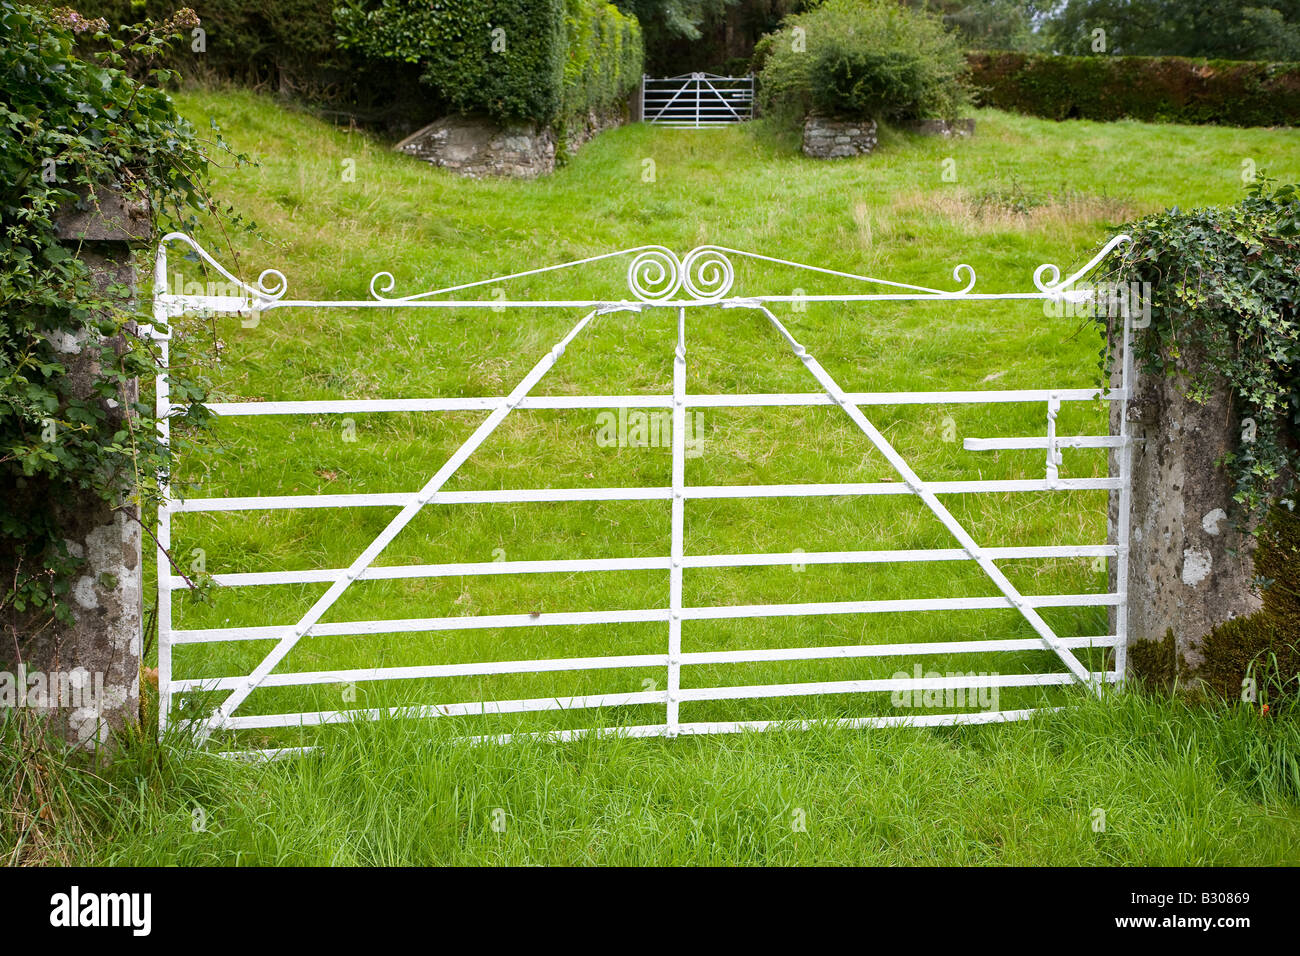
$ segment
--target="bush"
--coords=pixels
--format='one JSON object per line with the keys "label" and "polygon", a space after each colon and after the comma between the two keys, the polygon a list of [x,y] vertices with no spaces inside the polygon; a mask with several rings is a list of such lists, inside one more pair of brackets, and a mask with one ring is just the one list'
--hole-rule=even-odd
{"label": "bush", "polygon": [[[279,83],[282,77],[306,78],[319,76],[327,69],[345,69],[351,65],[338,49],[331,16],[336,0],[277,0],[272,4],[259,0],[192,0],[189,4],[198,15],[204,38],[200,50],[194,50],[192,35],[169,56],[167,66],[192,72],[211,72],[252,85],[262,83]],[[83,15],[105,18],[111,24],[131,23],[144,16],[163,20],[175,10],[180,0],[82,0],[73,4]],[[53,0],[52,6],[63,5],[68,0]]]}
{"label": "bush", "polygon": [[930,117],[953,118],[969,100],[965,85],[966,62],[955,35],[947,31],[938,17],[904,7],[891,0],[831,0],[807,13],[787,18],[779,31],[764,37],[756,47],[755,58],[761,85],[761,108],[786,120],[798,120],[811,110],[848,118],[908,120]]}
{"label": "bush", "polygon": [[1300,64],[1195,60],[1176,57],[1056,56],[985,52],[969,54],[971,77],[982,105],[1059,120],[1076,118],[1106,121],[1128,118],[1145,121],[1240,126],[1292,126],[1300,119]]}
{"label": "bush", "polygon": [[823,63],[813,74],[811,80],[812,102],[817,110],[834,115],[866,116],[884,119],[918,118],[922,108],[918,95],[923,88],[923,65],[916,55],[895,51],[878,53],[848,45],[835,44],[838,48],[824,57]]}
{"label": "bush", "polygon": [[[644,63],[639,23],[602,0],[279,0],[193,0],[203,31],[201,52],[186,44],[165,57],[165,65],[186,75],[224,79],[251,86],[267,86],[368,119],[408,127],[451,112],[485,113],[501,120],[530,119],[550,123],[614,105],[638,84]],[[81,0],[81,13],[125,24],[143,14],[162,19],[170,14],[177,0]]]}
{"label": "bush", "polygon": [[[68,614],[66,595],[81,560],[71,553],[54,510],[63,502],[100,499],[119,505],[124,497],[140,509],[159,498],[158,478],[170,469],[171,451],[185,441],[179,428],[170,449],[156,434],[153,403],[133,399],[135,380],[149,381],[157,369],[151,341],[134,335],[134,322],[141,317],[127,289],[114,284],[104,288],[58,233],[59,218],[77,205],[94,208],[98,188],[118,193],[125,204],[147,202],[154,212],[156,236],[164,225],[193,228],[196,213],[216,211],[205,190],[209,168],[222,146],[208,147],[162,91],[134,81],[119,68],[128,56],[150,61],[173,36],[195,24],[193,11],[183,10],[164,24],[146,23],[109,34],[107,24],[62,9],[51,13],[0,0],[0,166],[0,499],[0,566],[7,576],[0,588],[0,613]],[[172,400],[187,410],[176,418],[195,425],[206,421],[202,383],[181,342],[174,342]],[[62,350],[61,341],[86,342],[85,356],[98,364],[88,386],[78,373],[84,359]],[[82,43],[94,39],[98,51],[86,56]]]}
{"label": "bush", "polygon": [[578,116],[593,108],[602,109],[613,107],[639,85],[643,69],[643,46],[640,28],[635,18],[623,15],[611,4],[586,0],[567,0],[565,20],[566,32],[566,57],[563,77],[560,112],[563,118]]}
{"label": "bush", "polygon": [[446,110],[463,113],[484,113],[502,121],[526,119],[549,124],[592,108],[610,106],[639,83],[642,65],[641,35],[637,22],[602,0],[441,0],[432,4],[419,0],[354,0],[334,12],[342,46],[378,60],[389,59],[419,64],[423,80]]}

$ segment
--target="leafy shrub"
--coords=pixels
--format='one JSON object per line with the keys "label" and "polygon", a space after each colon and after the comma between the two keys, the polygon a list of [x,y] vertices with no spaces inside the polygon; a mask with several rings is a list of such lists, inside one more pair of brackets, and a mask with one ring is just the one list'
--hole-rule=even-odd
{"label": "leafy shrub", "polygon": [[811,78],[812,101],[818,110],[835,115],[868,116],[887,120],[919,117],[922,109],[920,95],[924,88],[923,65],[917,55],[895,50],[879,53],[845,44],[835,43]]}
{"label": "leafy shrub", "polygon": [[[193,0],[204,31],[201,53],[184,44],[169,55],[165,65],[183,74],[224,79],[251,86],[269,86],[371,120],[390,120],[404,126],[451,112],[483,112],[501,119],[533,118],[544,122],[612,105],[636,85],[642,71],[642,42],[637,21],[599,0],[275,0]],[[82,0],[81,12],[119,24],[141,16],[166,17],[174,0]]]}
{"label": "leafy shrub", "polygon": [[611,105],[638,84],[642,66],[641,34],[636,21],[600,0],[401,0],[352,0],[334,12],[342,45],[377,60],[392,59],[419,64],[423,81],[448,111],[486,114],[501,120],[528,119],[548,123],[591,108]]}
{"label": "leafy shrub", "polygon": [[1300,64],[1195,60],[1176,57],[1056,56],[983,52],[969,54],[971,77],[982,105],[1059,120],[1075,118],[1107,121],[1128,118],[1145,121],[1240,126],[1290,126],[1300,122]]}
{"label": "leafy shrub", "polygon": [[801,119],[810,109],[845,117],[907,120],[929,117],[952,118],[968,101],[965,83],[966,60],[954,35],[945,30],[940,18],[885,0],[830,0],[808,12],[785,19],[780,30],[761,39],[754,56],[761,84],[761,108],[784,119]]}
{"label": "leafy shrub", "polygon": [[[137,313],[126,288],[99,286],[82,260],[58,238],[57,222],[72,203],[90,204],[97,188],[109,187],[129,200],[148,200],[159,222],[182,222],[213,206],[204,192],[210,151],[161,90],[133,81],[120,68],[127,55],[146,60],[162,48],[167,38],[198,21],[185,9],[165,24],[146,23],[109,36],[106,25],[65,10],[50,13],[0,0],[0,124],[6,132],[0,138],[0,499],[0,563],[11,575],[0,588],[0,611],[66,611],[60,600],[79,561],[70,554],[53,510],[60,503],[97,498],[120,505],[125,492],[137,507],[157,499],[157,476],[169,467],[169,449],[158,440],[152,404],[136,400],[125,415],[117,406],[136,379],[151,379],[156,367],[150,341],[132,334]],[[188,422],[204,421],[202,385],[183,371],[175,377],[172,394]],[[59,341],[86,342],[98,365],[87,392],[73,374],[79,356],[60,351]],[[78,39],[98,38],[100,53],[88,59],[78,55]],[[185,349],[178,341],[172,357],[179,368],[186,368]]]}
{"label": "leafy shrub", "polygon": [[1293,502],[1300,459],[1300,238],[1300,189],[1293,185],[1275,186],[1261,177],[1244,200],[1232,206],[1182,211],[1176,208],[1138,221],[1126,230],[1134,239],[1119,255],[1107,278],[1122,282],[1151,283],[1151,319],[1148,327],[1135,330],[1134,359],[1145,369],[1188,376],[1188,397],[1206,403],[1221,383],[1228,387],[1239,440],[1223,463],[1235,485],[1234,499],[1249,512],[1263,511],[1276,497]]}
{"label": "leafy shrub", "polygon": [[567,0],[565,5],[566,53],[561,96],[561,117],[572,117],[593,108],[607,108],[616,104],[639,85],[643,69],[643,42],[636,18],[623,15],[611,4],[586,0]]}
{"label": "leafy shrub", "polygon": [[[332,14],[338,0],[191,0],[203,32],[201,45],[188,30],[183,42],[173,47],[165,62],[169,68],[187,73],[214,75],[249,85],[320,88],[341,81],[344,72],[362,67],[362,60],[339,49]],[[81,0],[75,5],[83,15],[104,18],[111,24],[130,24],[143,17],[161,20],[175,10],[176,0]],[[56,7],[68,0],[53,0]]]}
{"label": "leafy shrub", "polygon": [[[164,53],[160,62],[184,81],[225,82],[292,95],[296,99],[369,124],[387,127],[403,134],[438,117],[438,103],[432,101],[420,82],[420,70],[415,64],[395,59],[375,59],[341,46],[333,16],[340,0],[190,0],[201,22],[202,38],[187,34],[182,42]],[[104,18],[111,24],[130,23],[144,15],[157,20],[167,16],[178,0],[73,0],[84,15]],[[134,76],[143,76],[143,69],[129,57],[125,68]],[[69,0],[42,0],[46,5],[58,5]]]}

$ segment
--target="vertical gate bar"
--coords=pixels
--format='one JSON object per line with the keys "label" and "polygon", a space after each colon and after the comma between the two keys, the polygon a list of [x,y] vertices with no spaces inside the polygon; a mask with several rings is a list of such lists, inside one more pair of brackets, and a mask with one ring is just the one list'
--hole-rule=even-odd
{"label": "vertical gate bar", "polygon": [[1128,575],[1131,497],[1131,440],[1128,423],[1128,412],[1133,384],[1133,367],[1131,358],[1132,316],[1133,308],[1124,308],[1123,354],[1121,368],[1121,384],[1123,396],[1120,402],[1119,451],[1119,468],[1121,484],[1116,525],[1116,541],[1117,551],[1115,559],[1116,579],[1115,590],[1118,595],[1116,610],[1116,642],[1114,650],[1114,662],[1118,681],[1122,682],[1125,678],[1128,634]]}
{"label": "vertical gate bar", "polygon": [[693,80],[695,99],[695,128],[700,128],[700,112],[701,82],[698,78]]}
{"label": "vertical gate bar", "polygon": [[677,338],[673,366],[672,474],[673,496],[671,504],[670,607],[668,650],[666,734],[670,737],[677,737],[679,725],[679,708],[681,640],[681,614],[683,595],[684,517],[686,417],[685,307],[679,307],[678,311]]}
{"label": "vertical gate bar", "polygon": [[[171,646],[172,608],[168,551],[171,547],[170,475],[162,475],[159,490],[160,497],[157,520],[155,568],[157,581],[158,725],[160,734],[166,730],[171,704],[172,650]],[[153,333],[157,335],[161,327],[168,326],[168,335],[156,338],[159,344],[159,366],[155,384],[155,412],[159,442],[167,449],[170,444],[170,406],[168,372],[170,327],[167,307],[162,298],[168,294],[168,259],[165,244],[159,244],[155,264],[153,298]]]}
{"label": "vertical gate bar", "polygon": [[1049,486],[1056,487],[1059,477],[1060,454],[1057,445],[1057,419],[1061,406],[1060,400],[1053,394],[1047,404],[1047,443],[1045,473]]}

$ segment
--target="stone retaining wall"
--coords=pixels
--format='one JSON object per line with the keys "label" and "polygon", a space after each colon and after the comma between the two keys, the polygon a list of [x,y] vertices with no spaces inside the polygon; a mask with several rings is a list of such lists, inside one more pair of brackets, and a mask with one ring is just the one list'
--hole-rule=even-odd
{"label": "stone retaining wall", "polygon": [[[398,143],[395,149],[470,178],[497,176],[531,179],[555,171],[560,144],[552,127],[531,122],[504,124],[487,117],[455,115],[437,120]],[[626,107],[603,111],[591,110],[585,115],[567,123],[563,130],[563,148],[566,155],[574,155],[580,146],[601,132],[623,124],[627,116]]]}
{"label": "stone retaining wall", "polygon": [[810,113],[805,121],[803,131],[802,151],[810,157],[824,159],[849,157],[870,154],[875,147],[877,142],[877,123],[873,120],[842,120]]}

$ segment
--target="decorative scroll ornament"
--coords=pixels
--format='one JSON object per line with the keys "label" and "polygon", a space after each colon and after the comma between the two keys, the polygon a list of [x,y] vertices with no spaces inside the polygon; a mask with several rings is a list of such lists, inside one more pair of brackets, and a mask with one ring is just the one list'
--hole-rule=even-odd
{"label": "decorative scroll ornament", "polygon": [[715,300],[723,298],[730,290],[734,281],[734,270],[730,261],[720,250],[712,247],[700,247],[689,253],[682,262],[682,281],[689,292],[696,298],[706,300]]}
{"label": "decorative scroll ornament", "polygon": [[639,301],[663,301],[671,298],[681,287],[683,278],[682,264],[675,254],[666,248],[656,247],[641,252],[632,259],[627,272],[628,288]]}
{"label": "decorative scroll ornament", "polygon": [[1053,297],[1061,297],[1071,301],[1081,301],[1091,296],[1091,291],[1074,289],[1075,284],[1084,276],[1088,274],[1116,248],[1123,244],[1132,242],[1131,237],[1125,234],[1115,236],[1084,266],[1062,281],[1060,268],[1056,264],[1046,263],[1038,266],[1033,275],[1034,284],[1041,291]]}
{"label": "decorative scroll ornament", "polygon": [[[456,293],[495,287],[511,280],[545,274],[618,258],[629,258],[625,281],[633,300],[622,300],[624,304],[709,304],[727,300],[737,277],[733,260],[749,260],[880,287],[884,290],[867,293],[849,292],[816,296],[825,301],[905,300],[962,298],[972,293],[978,280],[973,266],[961,262],[951,272],[960,288],[940,289],[845,272],[716,245],[700,245],[681,257],[663,245],[643,245],[568,262],[404,296],[391,296],[397,281],[390,271],[375,272],[368,285],[372,302],[387,305],[417,304]],[[262,272],[253,286],[234,277],[189,236],[171,232],[162,242],[181,241],[243,294],[228,297],[167,295],[174,305],[202,305],[220,311],[264,310],[281,302],[288,288],[284,274],[272,268]],[[1032,274],[1037,291],[1027,297],[1078,301],[1091,295],[1090,290],[1076,289],[1075,284],[1100,264],[1115,248],[1132,240],[1126,235],[1116,235],[1081,269],[1063,279],[1058,265],[1043,263]],[[791,295],[747,295],[747,301],[790,301]],[[1026,293],[981,293],[980,298],[1026,298]],[[444,304],[482,304],[482,299],[454,298]],[[540,303],[550,305],[593,303],[585,301]],[[528,305],[527,299],[505,304]]]}
{"label": "decorative scroll ornament", "polygon": [[219,263],[191,237],[183,233],[171,232],[162,237],[160,245],[172,242],[180,242],[186,245],[208,265],[215,270],[249,299],[246,308],[226,311],[260,311],[283,299],[287,291],[287,278],[277,269],[266,269],[259,274],[255,285],[251,285],[236,277]]}
{"label": "decorative scroll ornament", "polygon": [[666,248],[654,247],[641,252],[630,263],[627,276],[629,290],[641,301],[658,302],[669,301],[683,287],[693,300],[712,301],[722,300],[730,290],[734,281],[734,268],[723,251],[715,247],[705,246],[694,249],[681,259]]}

